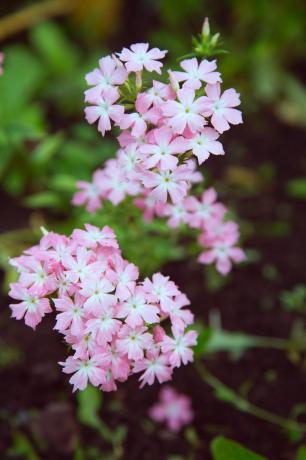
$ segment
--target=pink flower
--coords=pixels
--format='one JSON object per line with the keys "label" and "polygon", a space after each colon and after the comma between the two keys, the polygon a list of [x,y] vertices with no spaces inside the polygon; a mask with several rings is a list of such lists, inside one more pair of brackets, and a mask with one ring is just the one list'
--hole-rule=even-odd
{"label": "pink flower", "polygon": [[37,260],[33,257],[28,257],[24,262],[24,267],[27,270],[23,270],[20,276],[20,280],[21,285],[28,288],[31,287],[33,292],[40,296],[44,296],[50,294],[56,290],[58,285],[57,280],[54,274],[49,272],[50,271],[46,263]]}
{"label": "pink flower", "polygon": [[49,300],[46,298],[39,298],[35,293],[32,288],[28,289],[22,286],[18,283],[12,283],[10,286],[10,290],[9,294],[13,299],[17,300],[21,300],[21,302],[17,304],[9,304],[12,311],[12,317],[18,320],[22,319],[24,316],[25,324],[35,329],[38,323],[39,323],[46,313],[50,313],[52,310],[50,306]]}
{"label": "pink flower", "polygon": [[78,187],[79,191],[75,193],[72,200],[72,204],[79,206],[86,204],[86,209],[88,212],[93,213],[98,209],[102,207],[101,201],[102,193],[101,184],[103,180],[104,175],[104,171],[99,169],[94,172],[92,182],[80,181],[77,182],[76,185]]}
{"label": "pink flower", "polygon": [[168,361],[165,355],[159,353],[159,351],[152,349],[147,353],[147,357],[137,362],[134,367],[134,372],[138,373],[144,370],[144,373],[140,376],[139,381],[141,381],[140,389],[146,384],[152,386],[156,378],[160,384],[171,379],[172,373],[172,368],[168,365]]}
{"label": "pink flower", "polygon": [[196,90],[200,88],[203,82],[211,84],[215,84],[221,81],[220,73],[215,71],[217,69],[216,60],[211,61],[205,60],[201,61],[199,64],[196,58],[192,58],[181,61],[180,65],[185,72],[180,71],[176,71],[172,72],[172,73],[178,82],[185,81],[184,87],[188,87],[192,89]]}
{"label": "pink flower", "polygon": [[169,430],[177,433],[182,427],[191,423],[194,417],[191,405],[191,401],[189,397],[183,394],[177,393],[175,389],[169,386],[165,386],[160,390],[159,397],[159,401],[149,410],[149,414],[152,419],[157,422],[165,422]]}
{"label": "pink flower", "polygon": [[230,128],[230,124],[234,124],[234,125],[242,123],[242,118],[241,111],[233,108],[240,104],[240,95],[233,89],[225,90],[221,96],[221,88],[219,83],[212,85],[207,85],[205,89],[207,97],[204,97],[205,103],[205,115],[211,116],[211,122],[213,126],[218,132],[222,133]]}
{"label": "pink flower", "polygon": [[119,98],[119,92],[114,88],[109,88],[103,91],[101,95],[90,101],[94,104],[85,108],[85,113],[86,119],[89,124],[93,124],[99,119],[98,125],[98,129],[104,137],[106,131],[111,130],[111,120],[119,124],[124,114],[124,108],[122,105],[114,104]]}
{"label": "pink flower", "polygon": [[67,358],[66,362],[60,362],[59,364],[63,366],[63,372],[68,374],[73,373],[75,374],[70,378],[69,382],[73,385],[73,391],[80,390],[84,390],[89,382],[94,386],[98,386],[104,382],[106,377],[106,372],[101,366],[101,361],[98,356],[97,356],[82,360],[80,359],[76,359],[72,357]]}
{"label": "pink flower", "polygon": [[75,258],[71,255],[67,255],[63,261],[63,264],[66,270],[66,275],[67,279],[73,283],[80,281],[85,277],[90,270],[89,262],[92,257],[92,252],[82,247],[77,248]]}
{"label": "pink flower", "polygon": [[172,204],[167,204],[164,209],[163,214],[163,216],[166,216],[170,218],[167,221],[167,225],[171,228],[176,228],[180,226],[180,225],[188,222],[188,212],[186,208],[186,204],[185,203],[186,199],[184,199],[181,203],[170,205]]}
{"label": "pink flower", "polygon": [[99,245],[103,247],[111,247],[117,249],[118,245],[114,231],[108,226],[104,226],[102,230],[97,227],[90,224],[85,224],[85,230],[75,230],[72,235],[72,238],[83,244],[87,248],[95,249]]}
{"label": "pink flower", "polygon": [[118,160],[109,160],[105,169],[103,182],[101,185],[106,196],[114,205],[118,205],[128,195],[136,195],[139,190],[139,184],[134,180],[129,180],[126,175]]}
{"label": "pink flower", "polygon": [[199,263],[208,264],[216,262],[216,267],[217,271],[223,275],[228,274],[231,269],[232,265],[232,261],[238,263],[244,261],[246,257],[244,251],[240,248],[234,246],[237,240],[230,235],[222,240],[218,240],[214,243],[212,248],[204,251],[200,255],[198,259]]}
{"label": "pink flower", "polygon": [[121,256],[116,254],[110,262],[110,266],[114,269],[109,274],[109,279],[113,282],[116,287],[116,295],[120,301],[123,301],[130,297],[136,285],[136,281],[139,276],[139,269],[133,264],[126,262]]}
{"label": "pink flower", "polygon": [[160,111],[156,108],[150,108],[150,102],[145,93],[140,93],[137,97],[135,104],[136,112],[128,114],[124,114],[121,119],[120,124],[120,128],[123,129],[132,128],[131,132],[132,136],[136,137],[140,137],[144,135],[147,129],[147,124],[149,123],[156,124],[159,119],[161,115]]}
{"label": "pink flower", "polygon": [[174,170],[168,170],[155,172],[147,171],[143,174],[142,178],[145,188],[153,189],[150,193],[153,198],[166,204],[168,195],[169,194],[172,201],[174,204],[181,202],[187,193],[188,187],[189,172],[185,165],[176,167]]}
{"label": "pink flower", "polygon": [[129,297],[125,301],[120,304],[117,316],[119,318],[125,318],[126,323],[133,328],[137,326],[142,326],[144,323],[151,324],[159,322],[159,309],[154,305],[148,303],[146,297],[144,289],[140,286],[136,286],[132,291]]}
{"label": "pink flower", "polygon": [[221,220],[226,212],[226,207],[222,204],[217,202],[217,194],[214,188],[210,188],[203,192],[200,200],[192,196],[188,196],[185,201],[185,206],[189,213],[187,218],[190,226],[194,228],[206,228],[207,222],[212,219],[217,220]]}
{"label": "pink flower", "polygon": [[181,294],[176,296],[173,302],[164,306],[164,312],[169,315],[170,320],[175,330],[179,331],[183,331],[189,325],[193,323],[194,317],[192,313],[189,309],[184,309],[185,306],[190,305],[190,302],[185,294]]}
{"label": "pink flower", "polygon": [[127,78],[127,72],[125,68],[122,64],[120,66],[118,60],[114,59],[110,55],[100,59],[99,62],[100,69],[95,69],[91,72],[87,74],[85,78],[88,84],[94,87],[85,91],[85,101],[92,101],[98,99],[102,92],[110,87],[123,84]]}
{"label": "pink flower", "polygon": [[159,165],[161,170],[175,169],[179,159],[175,156],[188,150],[188,144],[185,139],[181,136],[174,138],[171,129],[166,127],[162,127],[154,130],[154,143],[143,144],[143,145],[139,147],[139,152],[149,155],[145,162],[146,168],[151,168]]}
{"label": "pink flower", "polygon": [[159,107],[161,103],[162,103],[167,100],[171,99],[175,99],[176,95],[174,91],[172,90],[171,86],[157,81],[153,79],[152,85],[153,86],[146,91],[146,96],[149,103],[151,105]]}
{"label": "pink flower", "polygon": [[118,335],[118,339],[116,343],[117,350],[123,355],[127,355],[129,359],[138,360],[143,359],[144,355],[144,350],[148,349],[152,346],[153,338],[151,334],[147,332],[147,328],[141,326],[134,329],[127,325],[123,325]]}
{"label": "pink flower", "polygon": [[224,153],[223,147],[221,143],[216,140],[219,136],[218,132],[211,128],[204,128],[201,132],[197,133],[194,137],[190,139],[188,147],[192,150],[193,154],[197,157],[199,164],[201,164],[209,158],[210,154],[217,155],[223,155]]}
{"label": "pink flower", "polygon": [[79,336],[83,333],[84,329],[84,323],[85,317],[83,308],[84,298],[77,293],[74,297],[74,301],[66,295],[59,299],[53,299],[55,306],[56,310],[62,312],[56,315],[56,324],[54,328],[55,329],[62,332],[66,331],[69,328],[73,336]]}
{"label": "pink flower", "polygon": [[102,351],[101,356],[108,362],[111,369],[112,376],[116,379],[122,382],[123,381],[127,380],[130,373],[130,365],[129,361],[126,356],[124,357],[119,353],[114,345],[107,345],[103,352]]}
{"label": "pink flower", "polygon": [[171,307],[174,303],[173,297],[180,294],[179,290],[173,281],[170,281],[168,276],[164,276],[160,273],[155,273],[152,278],[152,281],[148,278],[145,279],[143,285],[144,290],[147,294],[148,299],[153,302],[158,302],[164,311],[168,311],[167,309]]}
{"label": "pink flower", "polygon": [[174,338],[168,337],[170,336],[165,336],[162,345],[162,349],[163,353],[169,353],[169,363],[174,367],[179,367],[183,363],[184,365],[188,363],[193,361],[193,350],[189,347],[196,345],[197,341],[197,331],[191,330],[184,334],[180,329],[172,328],[173,332]]}
{"label": "pink flower", "polygon": [[92,313],[96,315],[103,313],[105,308],[115,304],[116,300],[115,294],[109,294],[114,291],[114,287],[110,281],[105,278],[105,277],[101,279],[99,273],[97,273],[91,277],[85,279],[82,283],[82,287],[80,291],[81,295],[85,297],[84,308],[86,313]]}
{"label": "pink flower", "polygon": [[177,91],[177,95],[178,101],[168,101],[163,104],[161,108],[164,116],[168,118],[168,123],[175,133],[182,134],[187,127],[192,133],[194,133],[201,130],[206,123],[203,114],[205,107],[205,98],[201,97],[195,100],[195,91],[190,88],[184,88]]}
{"label": "pink flower", "polygon": [[165,56],[167,51],[162,51],[157,48],[154,48],[148,51],[149,45],[148,43],[139,43],[131,45],[131,50],[124,48],[118,55],[121,61],[124,61],[128,72],[137,72],[143,70],[144,68],[150,72],[155,71],[160,74],[162,65],[158,60],[163,59]]}
{"label": "pink flower", "polygon": [[114,307],[108,304],[104,303],[98,312],[95,313],[93,318],[89,319],[86,324],[86,333],[91,333],[97,342],[101,346],[105,346],[107,343],[112,341],[113,336],[119,332],[121,326],[121,322],[115,318],[117,315]]}

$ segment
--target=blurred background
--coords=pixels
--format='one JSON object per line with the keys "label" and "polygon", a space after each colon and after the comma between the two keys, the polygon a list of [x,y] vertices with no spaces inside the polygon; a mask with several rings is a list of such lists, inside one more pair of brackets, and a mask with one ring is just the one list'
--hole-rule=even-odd
{"label": "blurred background", "polygon": [[[114,394],[75,397],[56,363],[66,355],[65,347],[53,331],[52,318],[44,320],[35,333],[9,317],[7,287],[13,278],[7,260],[38,240],[41,225],[61,231],[69,231],[87,221],[115,227],[126,257],[139,265],[145,274],[160,269],[171,276],[189,296],[195,315],[207,324],[215,319],[224,330],[286,339],[288,345],[284,350],[249,348],[246,340],[234,345],[231,341],[207,353],[206,359],[211,370],[228,384],[256,404],[286,417],[305,419],[305,406],[306,222],[306,166],[305,143],[306,110],[305,65],[306,7],[300,0],[187,0],[60,0],[30,1],[0,0],[0,52],[5,52],[4,72],[0,79],[0,195],[1,204],[0,243],[3,293],[0,310],[0,458],[96,460],[110,458],[171,460],[209,458],[209,441],[218,434],[228,435],[270,459],[303,460],[297,453],[306,441],[299,433],[281,430],[237,411],[216,398],[191,366],[176,372],[173,385],[192,397],[196,422],[178,437],[153,424],[147,417],[148,409],[156,399],[158,388],[146,388],[140,391],[136,380],[124,385]],[[220,32],[227,53],[217,58],[226,88],[234,86],[241,95],[244,124],[234,128],[222,138],[226,156],[220,160],[210,159],[204,173],[208,184],[213,184],[240,223],[249,261],[224,280],[213,270],[199,267],[192,256],[194,248],[183,248],[176,235],[170,235],[162,223],[145,227],[137,211],[134,217],[137,226],[129,227],[124,204],[116,209],[108,206],[93,219],[84,210],[72,209],[70,203],[76,180],[89,180],[93,171],[116,152],[116,144],[110,136],[102,140],[95,128],[84,122],[83,107],[84,75],[95,66],[99,57],[136,42],[145,42],[169,51],[166,64],[177,66],[177,58],[190,51],[191,36],[199,33],[205,16],[209,16],[212,32]],[[117,434],[117,449],[112,450],[97,426],[104,419]]]}

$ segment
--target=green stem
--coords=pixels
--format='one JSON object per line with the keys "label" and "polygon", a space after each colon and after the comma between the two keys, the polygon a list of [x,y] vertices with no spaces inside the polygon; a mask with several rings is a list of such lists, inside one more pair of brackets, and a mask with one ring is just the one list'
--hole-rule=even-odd
{"label": "green stem", "polygon": [[285,430],[297,431],[301,433],[306,433],[306,424],[301,424],[293,420],[287,419],[259,407],[251,403],[222,382],[216,377],[205,367],[201,361],[197,360],[195,364],[196,369],[202,380],[215,390],[216,394],[220,396],[221,399],[232,405],[241,411],[265,421],[278,426]]}

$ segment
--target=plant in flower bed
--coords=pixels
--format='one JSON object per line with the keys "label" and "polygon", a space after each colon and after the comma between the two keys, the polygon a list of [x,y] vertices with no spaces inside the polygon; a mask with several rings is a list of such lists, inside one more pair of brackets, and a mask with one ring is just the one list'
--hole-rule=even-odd
{"label": "plant in flower bed", "polygon": [[[98,130],[103,136],[114,127],[117,132],[118,148],[115,158],[108,159],[93,175],[91,182],[83,180],[77,183],[78,190],[72,200],[75,206],[84,206],[91,215],[88,219],[98,225],[85,224],[85,229],[74,229],[69,237],[46,231],[38,244],[24,251],[22,256],[11,259],[11,264],[19,272],[19,280],[10,286],[10,297],[21,302],[11,304],[12,316],[35,329],[45,314],[55,311],[56,320],[54,329],[61,333],[71,352],[70,356],[60,364],[69,377],[74,390],[83,390],[79,400],[86,403],[86,391],[96,390],[90,397],[102,393],[88,384],[110,392],[134,374],[139,375],[140,387],[170,381],[176,368],[194,361],[200,378],[215,390],[216,396],[243,411],[292,431],[304,432],[306,427],[293,420],[287,420],[255,406],[212,375],[201,361],[204,352],[229,351],[236,355],[251,347],[274,346],[288,350],[292,344],[281,340],[249,336],[205,327],[199,323],[194,326],[188,298],[169,277],[156,273],[140,281],[138,268],[129,253],[129,261],[124,259],[112,227],[124,234],[130,230],[123,227],[131,223],[132,232],[139,230],[141,213],[145,225],[138,234],[142,246],[150,236],[149,229],[155,229],[167,243],[179,228],[190,236],[195,235],[201,248],[198,261],[204,264],[215,264],[218,272],[226,276],[234,263],[245,260],[244,251],[238,246],[240,234],[237,223],[229,220],[226,206],[218,200],[217,192],[212,186],[203,190],[203,170],[210,155],[224,155],[224,150],[219,138],[223,132],[242,122],[239,94],[233,89],[221,90],[222,79],[215,60],[206,59],[221,52],[218,47],[218,33],[212,37],[206,20],[201,34],[194,42],[194,51],[180,61],[180,70],[169,69],[162,75],[162,62],[167,52],[140,42],[111,55],[102,57],[98,67],[85,76],[89,87],[85,93],[87,121],[91,124],[98,123]],[[191,399],[169,387],[162,387],[159,400],[148,412],[153,421],[166,423],[169,430],[175,432],[192,422]],[[220,437],[213,443],[212,452],[217,460],[226,452],[236,452],[245,458],[262,458]],[[120,443],[117,436],[93,413],[88,424],[83,412],[82,421],[97,429],[104,439],[112,444],[115,452]],[[161,81],[150,78],[153,71],[161,76]],[[196,432],[189,434],[196,446]],[[128,252],[128,245],[121,244],[124,253]],[[169,255],[157,261],[171,260]],[[163,227],[158,227],[160,219],[164,220]]]}

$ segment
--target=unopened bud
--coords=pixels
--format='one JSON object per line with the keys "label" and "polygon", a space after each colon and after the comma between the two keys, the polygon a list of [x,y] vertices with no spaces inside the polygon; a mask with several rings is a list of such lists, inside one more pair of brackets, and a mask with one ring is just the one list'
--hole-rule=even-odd
{"label": "unopened bud", "polygon": [[160,326],[155,326],[153,330],[153,335],[154,339],[157,343],[162,341],[164,338],[166,334],[165,330]]}
{"label": "unopened bud", "polygon": [[214,48],[217,44],[218,40],[220,36],[220,35],[221,34],[218,33],[214,34],[211,40],[211,44]]}
{"label": "unopened bud", "polygon": [[209,21],[208,17],[206,17],[203,23],[202,30],[202,36],[205,37],[209,37],[210,33],[210,30]]}

